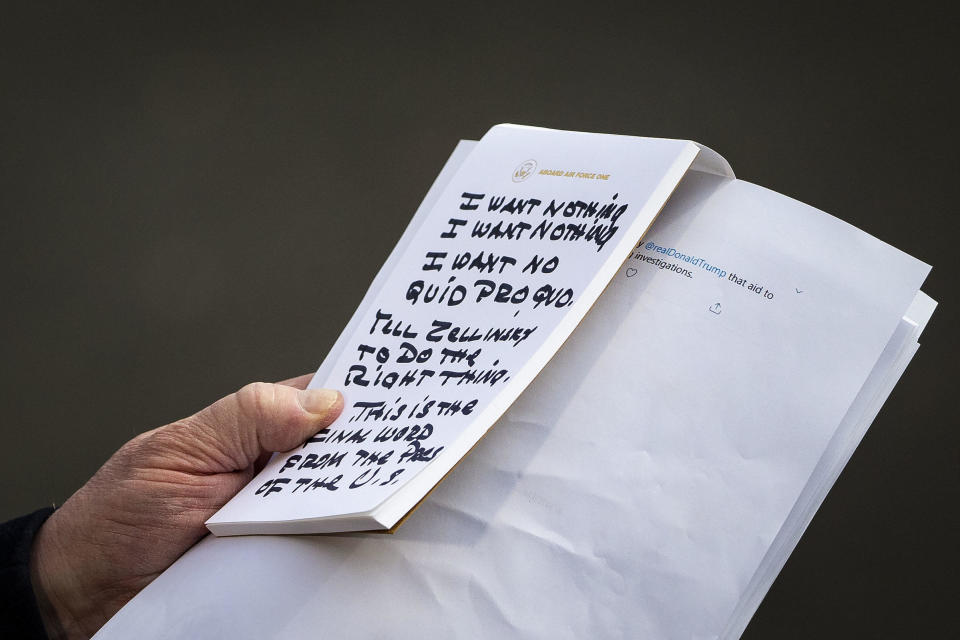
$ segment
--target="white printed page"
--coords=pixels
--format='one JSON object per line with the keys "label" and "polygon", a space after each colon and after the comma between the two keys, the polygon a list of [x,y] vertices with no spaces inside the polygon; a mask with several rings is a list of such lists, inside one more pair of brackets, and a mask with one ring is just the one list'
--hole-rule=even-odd
{"label": "white printed page", "polygon": [[[629,638],[715,638],[724,631],[747,587],[806,486],[836,430],[879,359],[929,269],[926,265],[822,212],[752,184],[689,173],[660,218],[575,335],[508,414],[511,425],[527,425],[532,438],[544,437],[543,443],[524,465],[524,476],[501,507],[515,528],[559,541],[569,550],[567,574],[581,575],[582,595],[606,593],[591,604],[591,618],[605,620],[599,629],[585,625],[572,635],[620,636],[616,619],[631,614]],[[542,578],[555,573],[546,550],[526,550]],[[494,469],[503,450],[481,458]],[[501,614],[518,613],[500,596]],[[538,599],[526,606],[549,606]]]}
{"label": "white printed page", "polygon": [[840,425],[836,430],[790,513],[754,574],[721,638],[738,638],[742,633],[836,480],[919,347],[918,338],[937,305],[920,290],[914,299]]}
{"label": "white printed page", "polygon": [[316,532],[370,527],[370,523],[308,524],[299,529],[254,525],[227,527],[228,523],[269,523],[307,520],[370,512],[399,492],[403,495],[378,521],[388,528],[427,492],[494,423],[567,338],[653,220],[697,154],[697,146],[688,142],[566,132],[503,125],[492,128],[472,151],[430,208],[421,212],[402,241],[404,250],[393,256],[364,301],[340,352],[334,352],[310,385],[342,389],[345,399],[344,415],[298,449],[277,457],[207,524],[215,533]]}

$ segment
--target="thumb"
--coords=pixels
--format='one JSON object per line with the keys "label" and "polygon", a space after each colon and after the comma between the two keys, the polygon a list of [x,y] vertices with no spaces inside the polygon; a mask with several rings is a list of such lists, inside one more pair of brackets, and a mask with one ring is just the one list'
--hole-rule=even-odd
{"label": "thumb", "polygon": [[207,457],[211,462],[217,461],[212,473],[247,469],[266,452],[290,450],[333,422],[339,415],[343,407],[343,396],[337,391],[326,389],[298,389],[280,384],[258,382],[250,384],[204,409],[186,421],[191,435],[200,443],[214,448],[220,454]]}

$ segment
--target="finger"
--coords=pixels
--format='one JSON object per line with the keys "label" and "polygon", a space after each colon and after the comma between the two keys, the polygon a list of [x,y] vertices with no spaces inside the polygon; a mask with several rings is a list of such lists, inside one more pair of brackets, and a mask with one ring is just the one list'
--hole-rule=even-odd
{"label": "finger", "polygon": [[292,387],[299,389],[305,389],[315,374],[309,373],[275,383]]}
{"label": "finger", "polygon": [[247,385],[237,392],[224,398],[203,410],[187,421],[187,429],[192,432],[183,435],[217,448],[222,452],[225,471],[246,469],[267,452],[290,450],[333,422],[343,409],[343,398],[339,392],[326,389],[298,389],[288,386],[261,382]]}

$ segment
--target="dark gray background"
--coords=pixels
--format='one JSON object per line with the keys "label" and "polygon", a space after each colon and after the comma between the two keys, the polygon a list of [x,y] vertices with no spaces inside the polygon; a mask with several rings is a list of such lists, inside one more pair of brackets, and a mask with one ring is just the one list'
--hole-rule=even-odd
{"label": "dark gray background", "polygon": [[937,12],[846,14],[810,6],[806,12],[738,10],[719,3],[707,10],[619,8],[581,2],[571,12],[554,3],[382,9],[323,6],[304,12],[232,5],[165,9],[45,4],[44,9],[7,6],[0,21],[0,163],[3,445],[0,449],[0,519],[67,498],[125,439],[189,413],[249,381],[277,379],[313,370],[333,342],[458,138],[478,138],[493,123],[511,122],[569,129],[695,139],[723,152],[741,177],[821,207],[935,266],[925,289],[942,302],[917,355],[747,630],[746,638],[921,637],[955,621],[957,564],[958,440],[956,425],[957,229],[956,30]]}

